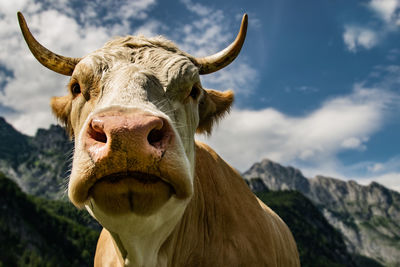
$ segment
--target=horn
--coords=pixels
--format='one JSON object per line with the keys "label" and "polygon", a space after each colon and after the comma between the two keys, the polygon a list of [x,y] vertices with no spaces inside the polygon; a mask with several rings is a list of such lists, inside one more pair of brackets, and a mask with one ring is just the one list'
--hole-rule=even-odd
{"label": "horn", "polygon": [[20,27],[25,40],[30,50],[37,60],[43,65],[51,70],[64,75],[71,76],[76,65],[80,60],[80,58],[71,58],[62,56],[54,53],[49,50],[43,46],[34,38],[29,29],[27,25],[24,17],[21,12],[17,12]]}
{"label": "horn", "polygon": [[195,61],[199,66],[199,74],[208,74],[219,70],[230,64],[238,55],[243,45],[246,36],[248,21],[248,17],[246,13],[243,16],[240,29],[238,34],[235,40],[227,47],[223,50],[213,55],[201,58],[196,58]]}

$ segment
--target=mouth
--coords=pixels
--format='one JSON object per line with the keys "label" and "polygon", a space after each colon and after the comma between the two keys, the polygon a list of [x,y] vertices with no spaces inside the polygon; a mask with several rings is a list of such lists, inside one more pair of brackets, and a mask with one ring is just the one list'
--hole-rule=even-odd
{"label": "mouth", "polygon": [[94,185],[97,183],[105,182],[112,183],[117,183],[125,179],[132,179],[136,181],[145,186],[145,185],[149,185],[159,183],[163,183],[170,184],[164,180],[166,179],[164,179],[156,175],[142,172],[136,172],[138,171],[133,172],[127,171],[129,172],[123,172],[115,173],[108,175],[105,176],[96,181]]}
{"label": "mouth", "polygon": [[162,206],[162,204],[166,203],[171,196],[176,194],[174,187],[164,179],[156,175],[142,172],[120,172],[104,176],[95,182],[88,192],[89,197],[93,199],[100,208],[107,213],[118,214],[130,212],[134,212],[140,214],[148,214],[153,212]]}

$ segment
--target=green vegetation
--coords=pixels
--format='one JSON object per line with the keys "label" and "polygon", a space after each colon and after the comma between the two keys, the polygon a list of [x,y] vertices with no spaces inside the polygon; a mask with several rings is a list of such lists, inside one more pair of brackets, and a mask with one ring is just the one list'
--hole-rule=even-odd
{"label": "green vegetation", "polygon": [[70,204],[59,201],[50,201],[29,196],[22,192],[15,183],[0,173],[0,192],[2,199],[0,206],[0,266],[93,266],[93,257],[99,233],[99,228],[89,217],[83,216],[81,212],[72,207]]}
{"label": "green vegetation", "polygon": [[[369,221],[365,221],[360,224],[360,227],[368,231],[371,236],[373,240],[378,238],[390,246],[400,249],[399,234],[397,225],[384,217],[378,216],[373,216]],[[394,231],[390,232],[386,229],[394,229]]]}
{"label": "green vegetation", "polygon": [[356,263],[357,266],[364,267],[382,267],[382,265],[374,260],[370,258],[360,255],[353,255],[353,258]]}
{"label": "green vegetation", "polygon": [[61,216],[62,218],[66,218],[70,221],[78,224],[85,227],[88,227],[98,232],[102,229],[101,225],[96,221],[92,218],[86,210],[79,210],[69,202],[63,201],[49,200],[41,198],[29,196],[30,199],[40,208],[45,209],[54,216]]}
{"label": "green vegetation", "polygon": [[259,198],[278,214],[286,223],[292,232],[297,244],[300,256],[301,264],[303,267],[310,266],[330,266],[334,267],[339,266],[356,266],[351,256],[346,250],[345,244],[340,233],[333,228],[326,220],[316,207],[305,197],[300,193],[296,191],[272,191],[268,192],[261,192],[256,194]]}

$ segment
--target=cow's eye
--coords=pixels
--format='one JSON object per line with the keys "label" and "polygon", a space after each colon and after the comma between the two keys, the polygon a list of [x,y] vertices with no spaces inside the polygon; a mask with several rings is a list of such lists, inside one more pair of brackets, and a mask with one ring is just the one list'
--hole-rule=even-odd
{"label": "cow's eye", "polygon": [[191,97],[194,99],[198,99],[196,98],[198,97],[200,93],[200,89],[198,87],[194,86],[193,86],[189,95]]}
{"label": "cow's eye", "polygon": [[71,92],[75,95],[79,94],[81,93],[81,89],[79,83],[75,83],[73,84],[72,84],[71,88]]}

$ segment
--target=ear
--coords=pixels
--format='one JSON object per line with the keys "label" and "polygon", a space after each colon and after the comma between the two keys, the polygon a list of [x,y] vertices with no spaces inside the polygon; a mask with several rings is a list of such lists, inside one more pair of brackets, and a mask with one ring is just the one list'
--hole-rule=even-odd
{"label": "ear", "polygon": [[66,127],[66,131],[68,132],[71,137],[73,133],[70,121],[70,117],[71,107],[72,103],[71,98],[68,94],[67,96],[59,97],[52,97],[51,99],[51,103],[50,103],[53,113],[57,118],[57,119],[61,121],[64,126]]}
{"label": "ear", "polygon": [[197,133],[204,133],[210,134],[212,129],[213,124],[225,115],[229,111],[234,99],[234,95],[233,91],[229,90],[224,92],[221,92],[209,89],[204,89],[202,97],[199,103],[199,124],[197,128]]}

